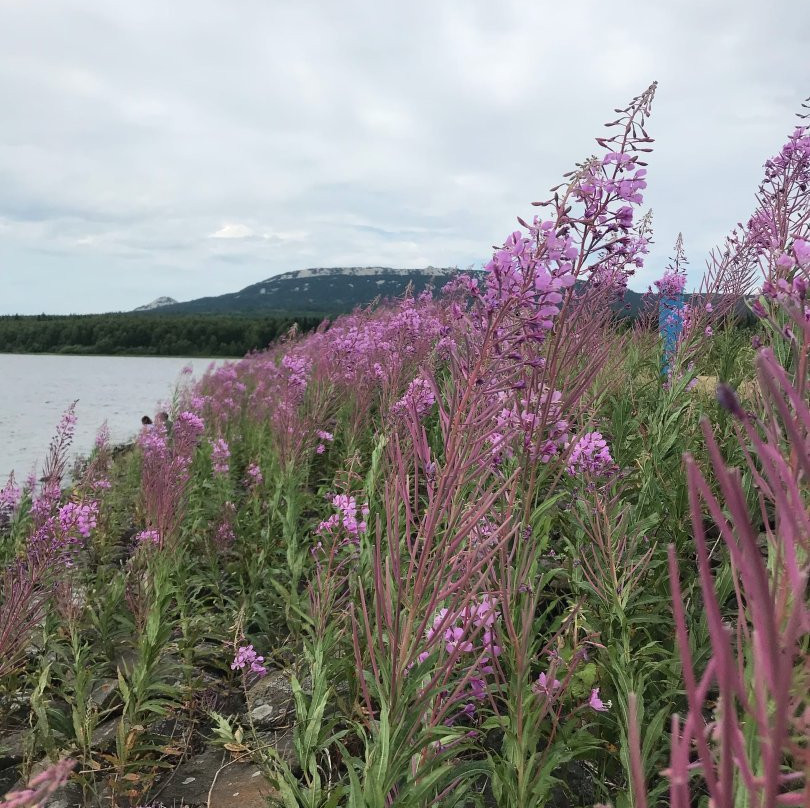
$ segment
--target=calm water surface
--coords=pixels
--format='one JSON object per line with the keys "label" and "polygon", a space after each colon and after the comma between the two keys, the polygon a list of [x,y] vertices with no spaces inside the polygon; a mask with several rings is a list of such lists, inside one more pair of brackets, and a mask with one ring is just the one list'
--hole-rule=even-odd
{"label": "calm water surface", "polygon": [[139,431],[141,417],[145,414],[152,416],[159,410],[167,409],[184,367],[192,366],[194,378],[199,378],[213,360],[203,359],[0,354],[0,488],[12,469],[20,481],[35,467],[40,472],[51,438],[64,410],[77,398],[77,422],[73,451],[85,454],[91,449],[98,429],[106,419],[113,443],[127,441]]}

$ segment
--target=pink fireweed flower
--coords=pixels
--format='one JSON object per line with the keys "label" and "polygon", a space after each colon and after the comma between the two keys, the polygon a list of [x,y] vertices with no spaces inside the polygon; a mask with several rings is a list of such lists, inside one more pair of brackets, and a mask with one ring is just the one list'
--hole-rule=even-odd
{"label": "pink fireweed flower", "polygon": [[66,537],[77,533],[84,539],[89,538],[93,529],[97,526],[97,521],[99,510],[99,504],[96,500],[83,503],[69,502],[59,509],[58,516],[61,531]]}
{"label": "pink fireweed flower", "polygon": [[4,799],[0,799],[0,808],[38,808],[46,803],[49,796],[65,785],[72,770],[75,766],[75,761],[68,759],[63,759],[32,778],[23,789],[9,792]]}
{"label": "pink fireweed flower", "polygon": [[568,473],[573,476],[583,472],[600,475],[615,469],[615,465],[606,442],[600,432],[593,431],[585,433],[578,438],[572,450],[568,460],[567,469]]}
{"label": "pink fireweed flower", "polygon": [[189,411],[182,411],[177,418],[174,427],[175,435],[179,431],[183,431],[197,436],[203,432],[205,427],[203,419],[198,415]]}
{"label": "pink fireweed flower", "polygon": [[795,239],[793,246],[794,256],[799,266],[803,268],[810,268],[810,242],[803,239]]}
{"label": "pink fireweed flower", "polygon": [[499,463],[504,457],[511,458],[521,449],[528,452],[530,459],[544,463],[550,462],[567,445],[569,424],[561,415],[561,392],[543,387],[539,390],[532,391],[528,398],[503,391],[499,392],[495,399],[503,405],[493,416],[493,430],[487,438],[495,462]]}
{"label": "pink fireweed flower", "polygon": [[168,443],[168,436],[165,429],[161,425],[149,424],[143,427],[138,439],[138,443],[145,455],[151,458],[163,458],[167,457],[169,452]]}
{"label": "pink fireweed flower", "polygon": [[338,494],[332,497],[331,504],[340,511],[321,522],[316,530],[317,534],[321,535],[332,532],[341,527],[355,538],[367,531],[367,524],[365,520],[369,513],[369,506],[365,503],[359,508],[355,497],[343,494]]}
{"label": "pink fireweed flower", "polygon": [[295,398],[300,399],[305,391],[308,383],[308,379],[312,368],[312,359],[305,356],[295,356],[291,354],[287,354],[282,358],[281,363],[282,368],[288,372],[288,385]]}
{"label": "pink fireweed flower", "polygon": [[589,700],[589,706],[596,711],[602,712],[603,711],[607,711],[611,705],[611,701],[603,702],[599,696],[599,687],[592,690]]}
{"label": "pink fireweed flower", "polygon": [[793,257],[785,253],[784,253],[776,259],[775,264],[779,269],[790,270],[794,265],[794,261]]}
{"label": "pink fireweed flower", "polygon": [[561,683],[558,679],[554,678],[553,679],[544,672],[541,672],[536,681],[532,686],[532,692],[536,695],[555,696],[561,687]]}
{"label": "pink fireweed flower", "polygon": [[251,645],[239,647],[233,661],[230,666],[232,670],[245,670],[246,666],[249,666],[249,671],[263,677],[267,673],[267,669],[260,663],[264,663],[264,657],[257,655],[252,644]]}
{"label": "pink fireweed flower", "polygon": [[263,480],[263,475],[261,469],[257,463],[252,463],[246,468],[247,481],[249,485],[257,486],[262,484]]}
{"label": "pink fireweed flower", "polygon": [[[456,648],[467,653],[474,651],[474,645],[468,638],[474,635],[488,655],[500,656],[503,650],[495,643],[492,629],[500,615],[497,609],[497,601],[484,593],[479,603],[466,608],[447,621],[449,611],[443,608],[438,611],[433,620],[433,624],[426,629],[426,639],[430,642],[444,624],[443,638],[445,643],[445,650],[452,654]],[[490,660],[486,656],[480,661],[485,664]]]}
{"label": "pink fireweed flower", "polygon": [[214,473],[223,475],[229,473],[229,461],[231,454],[228,443],[224,439],[220,438],[211,443],[212,449],[211,457]]}
{"label": "pink fireweed flower", "polygon": [[[318,438],[322,441],[327,442],[333,442],[334,438],[333,434],[327,431],[323,430],[318,430],[316,433]],[[325,443],[320,443],[316,449],[316,454],[323,454],[326,449]]]}
{"label": "pink fireweed flower", "polygon": [[160,534],[155,530],[145,530],[138,533],[134,536],[135,543],[148,545],[149,544],[160,545],[161,541]]}
{"label": "pink fireweed flower", "polygon": [[654,284],[658,289],[661,296],[665,298],[671,298],[683,293],[686,281],[686,275],[680,272],[668,270],[660,279],[655,281]]}
{"label": "pink fireweed flower", "polygon": [[421,376],[416,376],[409,385],[404,396],[392,406],[392,410],[396,415],[405,412],[413,413],[419,419],[426,416],[435,402],[435,395],[429,382]]}
{"label": "pink fireweed flower", "polygon": [[[461,716],[471,717],[475,715],[474,702],[485,700],[488,692],[487,676],[495,673],[491,658],[501,656],[502,650],[495,642],[494,627],[500,615],[497,609],[497,601],[485,593],[478,603],[471,604],[457,613],[452,613],[446,608],[439,609],[425,631],[425,638],[429,648],[439,642],[445,653],[455,658],[453,669],[459,675],[469,677],[463,690],[454,697],[454,702],[468,702],[460,707],[461,712],[444,722],[452,725]],[[423,650],[417,657],[418,663],[423,663],[429,658],[431,651]]]}
{"label": "pink fireweed flower", "polygon": [[103,450],[109,447],[110,441],[110,434],[109,427],[106,421],[105,421],[97,433],[94,444],[95,448],[99,450]]}
{"label": "pink fireweed flower", "polygon": [[4,487],[0,491],[0,514],[5,514],[10,515],[16,511],[22,498],[22,489],[16,484],[14,474],[11,472]]}

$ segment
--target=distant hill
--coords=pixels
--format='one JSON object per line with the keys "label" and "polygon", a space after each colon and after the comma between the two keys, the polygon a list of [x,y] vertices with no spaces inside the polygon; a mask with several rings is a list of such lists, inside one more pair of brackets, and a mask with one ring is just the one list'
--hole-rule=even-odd
{"label": "distant hill", "polygon": [[333,314],[350,311],[359,305],[368,304],[378,297],[397,297],[404,293],[410,283],[417,294],[431,284],[438,289],[461,271],[456,268],[401,269],[382,267],[350,267],[346,268],[313,268],[287,272],[249,286],[237,292],[160,306],[159,312],[168,314],[237,313],[247,314],[291,312]]}
{"label": "distant hill", "polygon": [[150,303],[136,308],[132,311],[138,312],[143,311],[149,311],[168,306],[175,305],[179,302],[173,298],[165,296],[157,298]]}
{"label": "distant hill", "polygon": [[[431,266],[419,269],[376,267],[310,268],[283,273],[246,287],[237,292],[179,302],[163,297],[135,310],[139,312],[186,315],[207,314],[279,316],[284,317],[294,316],[333,315],[350,311],[358,306],[367,305],[377,298],[394,298],[402,296],[410,284],[416,294],[431,285],[437,292],[451,279],[463,271],[457,268],[438,268]],[[635,317],[645,306],[645,294],[627,289],[622,299],[613,304],[614,311],[622,317]],[[746,315],[744,304],[738,313]],[[654,305],[654,301],[648,301],[648,305]]]}

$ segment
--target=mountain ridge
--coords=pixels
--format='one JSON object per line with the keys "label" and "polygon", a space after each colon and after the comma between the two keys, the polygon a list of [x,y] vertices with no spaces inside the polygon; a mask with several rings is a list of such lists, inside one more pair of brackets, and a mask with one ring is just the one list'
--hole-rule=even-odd
{"label": "mountain ridge", "polygon": [[[482,271],[449,267],[398,268],[373,266],[369,267],[323,267],[292,270],[249,285],[235,292],[160,305],[154,303],[171,298],[159,298],[147,307],[139,307],[138,312],[161,314],[264,314],[295,315],[314,314],[331,316],[352,311],[355,307],[367,305],[376,299],[400,297],[410,285],[416,295],[431,286],[436,292],[448,281],[462,273]],[[626,289],[623,299],[615,302],[612,309],[622,316],[635,316],[644,306],[644,293]]]}
{"label": "mountain ridge", "polygon": [[249,285],[236,292],[215,296],[208,296],[151,309],[162,314],[221,313],[307,313],[336,314],[350,311],[360,305],[365,305],[380,297],[396,297],[404,293],[410,284],[416,294],[431,285],[437,288],[464,271],[454,267],[428,267],[421,268],[361,267],[334,267],[308,268],[286,272]]}

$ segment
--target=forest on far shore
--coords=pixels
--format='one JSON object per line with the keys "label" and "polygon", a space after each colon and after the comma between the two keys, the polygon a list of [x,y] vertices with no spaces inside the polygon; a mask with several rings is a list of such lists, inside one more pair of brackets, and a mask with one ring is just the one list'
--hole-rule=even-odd
{"label": "forest on far shore", "polygon": [[16,315],[0,316],[0,353],[43,353],[168,356],[240,357],[251,351],[264,348],[287,332],[295,324],[304,332],[314,330],[323,318],[313,314],[301,316],[286,314],[256,316],[234,315],[185,315],[118,313],[94,315]]}

